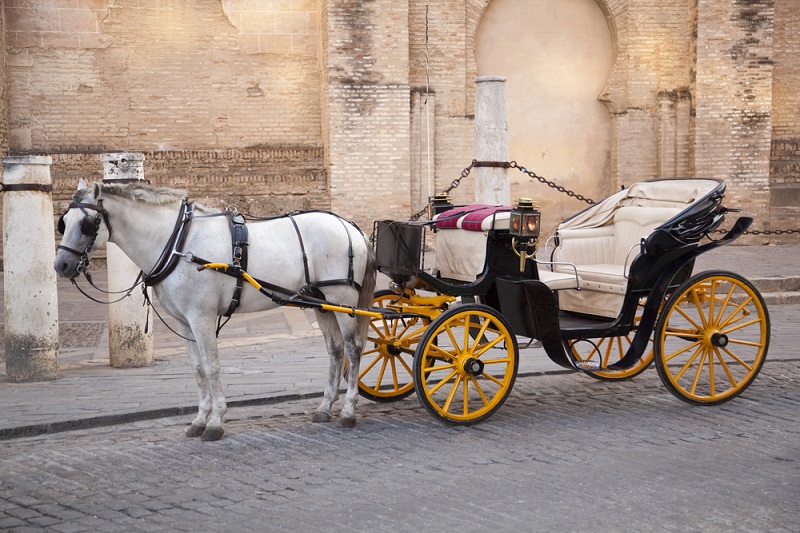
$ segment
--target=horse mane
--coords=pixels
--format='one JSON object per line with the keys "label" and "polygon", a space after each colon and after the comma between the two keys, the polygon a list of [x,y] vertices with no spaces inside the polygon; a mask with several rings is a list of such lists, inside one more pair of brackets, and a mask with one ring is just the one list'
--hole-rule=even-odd
{"label": "horse mane", "polygon": [[166,187],[155,186],[144,183],[131,182],[123,184],[105,183],[101,184],[102,193],[106,195],[130,199],[136,201],[157,205],[171,203],[181,200],[188,197],[188,193],[186,190],[174,189]]}
{"label": "horse mane", "polygon": [[[188,198],[188,192],[183,189],[176,189],[160,186],[156,186],[143,182],[131,182],[123,184],[105,183],[98,184],[101,188],[102,194],[112,196],[128,199],[153,205],[161,205],[173,203]],[[80,190],[75,196],[75,201],[79,202],[92,194],[93,188],[91,185],[86,189]],[[195,203],[196,208],[205,212],[215,212],[217,210]]]}

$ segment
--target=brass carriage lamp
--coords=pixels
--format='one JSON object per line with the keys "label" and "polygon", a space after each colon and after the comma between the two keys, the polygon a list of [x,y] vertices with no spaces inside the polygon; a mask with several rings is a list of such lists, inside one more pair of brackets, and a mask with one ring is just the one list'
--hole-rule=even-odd
{"label": "brass carriage lamp", "polygon": [[536,252],[536,241],[540,232],[540,225],[541,215],[538,209],[538,205],[529,198],[520,198],[517,205],[510,211],[510,225],[509,232],[512,236],[512,249],[516,255],[520,258],[520,263],[519,268],[521,273],[525,272],[526,261],[534,257]]}
{"label": "brass carriage lamp", "polygon": [[517,205],[511,210],[510,217],[510,233],[517,237],[535,240],[539,236],[541,215],[537,205],[531,198],[520,198]]}
{"label": "brass carriage lamp", "polygon": [[429,219],[432,219],[434,216],[453,208],[452,199],[447,193],[438,193],[429,199]]}

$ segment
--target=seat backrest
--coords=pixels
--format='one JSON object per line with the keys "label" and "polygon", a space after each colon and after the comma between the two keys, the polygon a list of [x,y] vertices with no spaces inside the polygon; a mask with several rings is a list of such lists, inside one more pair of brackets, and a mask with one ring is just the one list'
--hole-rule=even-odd
{"label": "seat backrest", "polygon": [[624,264],[630,252],[632,259],[639,250],[630,251],[633,246],[640,243],[642,239],[647,237],[656,228],[682,211],[681,207],[658,207],[624,206],[617,209],[613,215],[614,237],[613,264]]}

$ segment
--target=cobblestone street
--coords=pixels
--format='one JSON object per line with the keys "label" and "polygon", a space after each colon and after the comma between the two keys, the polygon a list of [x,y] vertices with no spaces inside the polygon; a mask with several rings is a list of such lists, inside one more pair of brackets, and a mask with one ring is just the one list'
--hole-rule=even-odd
{"label": "cobblestone street", "polygon": [[230,410],[225,439],[211,444],[183,437],[191,415],[5,441],[0,462],[0,530],[17,532],[44,529],[55,531],[402,531],[800,531],[800,386],[800,361],[768,361],[758,379],[741,397],[717,407],[692,407],[672,397],[662,386],[654,369],[629,382],[607,383],[572,374],[521,377],[505,406],[492,419],[471,428],[442,426],[426,414],[414,396],[392,405],[360,401],[358,428],[348,431],[335,424],[311,424],[308,415],[318,400],[304,400]]}

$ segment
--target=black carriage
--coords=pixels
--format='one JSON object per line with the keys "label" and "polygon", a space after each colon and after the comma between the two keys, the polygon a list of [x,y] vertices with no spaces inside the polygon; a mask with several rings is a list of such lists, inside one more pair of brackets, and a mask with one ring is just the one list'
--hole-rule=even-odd
{"label": "black carriage", "polygon": [[[377,401],[395,401],[416,391],[426,410],[442,421],[465,425],[485,419],[499,408],[511,392],[518,369],[520,343],[538,341],[555,364],[607,381],[633,378],[655,361],[657,372],[669,391],[687,403],[711,405],[732,399],[747,388],[762,368],[769,344],[769,318],[765,303],[753,284],[734,272],[712,270],[693,274],[694,261],[700,254],[738,239],[753,220],[741,216],[718,240],[711,237],[729,212],[722,204],[725,186],[720,180],[692,178],[644,181],[623,190],[561,222],[554,236],[540,244],[538,207],[527,199],[516,206],[466,206],[450,209],[434,204],[435,217],[423,222],[376,221],[375,244],[379,270],[391,278],[390,290],[376,292],[375,306],[384,310],[372,323],[361,365],[359,387],[361,395]],[[434,267],[426,266],[426,241],[436,239]]]}

